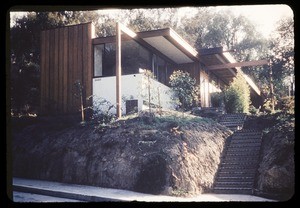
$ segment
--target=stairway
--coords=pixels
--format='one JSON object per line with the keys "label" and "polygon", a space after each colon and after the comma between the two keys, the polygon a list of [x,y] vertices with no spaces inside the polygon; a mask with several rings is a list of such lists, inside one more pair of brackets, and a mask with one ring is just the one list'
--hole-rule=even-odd
{"label": "stairway", "polygon": [[259,163],[259,155],[262,138],[261,132],[254,130],[248,129],[236,130],[243,127],[243,125],[246,115],[239,114],[237,115],[229,114],[229,116],[224,115],[225,118],[219,122],[227,126],[236,132],[230,137],[226,147],[224,156],[221,161],[215,182],[214,187],[214,193],[225,194],[253,194],[253,189],[255,180],[255,176]]}
{"label": "stairway", "polygon": [[234,131],[237,130],[242,129],[243,127],[244,122],[246,118],[246,114],[242,113],[238,113],[236,114],[223,114],[219,121],[219,123],[225,126]]}

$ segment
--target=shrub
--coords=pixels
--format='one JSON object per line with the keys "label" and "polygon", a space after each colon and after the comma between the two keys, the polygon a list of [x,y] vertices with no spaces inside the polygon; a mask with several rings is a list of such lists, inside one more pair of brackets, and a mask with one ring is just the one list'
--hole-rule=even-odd
{"label": "shrub", "polygon": [[277,104],[277,108],[281,110],[282,112],[287,113],[294,114],[294,105],[295,105],[294,101],[294,97],[283,97],[279,99]]}
{"label": "shrub", "polygon": [[246,81],[240,73],[238,73],[236,77],[233,80],[230,85],[224,92],[224,102],[227,113],[248,113],[249,111],[249,107],[251,103],[250,98],[250,89]]}
{"label": "shrub", "polygon": [[196,80],[193,78],[189,76],[191,75],[187,72],[184,72],[180,70],[176,70],[178,71],[174,71],[170,77],[170,84],[172,89],[175,93],[179,100],[179,105],[182,110],[187,110],[191,109],[194,104],[198,102],[197,98],[199,97],[198,94],[199,91],[196,86]]}
{"label": "shrub", "polygon": [[221,107],[223,102],[224,102],[224,94],[221,92],[217,92],[209,94],[211,95],[211,101],[212,107]]}
{"label": "shrub", "polygon": [[257,115],[259,111],[260,110],[254,107],[256,106],[250,105],[249,109],[249,113],[253,115]]}

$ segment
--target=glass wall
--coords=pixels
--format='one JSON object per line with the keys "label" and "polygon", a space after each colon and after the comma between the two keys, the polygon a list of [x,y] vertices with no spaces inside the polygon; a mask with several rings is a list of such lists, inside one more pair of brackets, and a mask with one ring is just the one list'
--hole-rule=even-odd
{"label": "glass wall", "polygon": [[151,53],[135,41],[131,40],[132,41],[124,41],[122,42],[121,51],[122,56],[121,54],[122,60],[121,58],[122,68],[122,73],[123,75],[130,74],[139,73],[139,68],[146,69],[150,69],[150,67]]}
{"label": "glass wall", "polygon": [[102,76],[103,74],[103,64],[102,66],[103,61],[104,45],[102,44],[100,45],[95,45],[94,48],[94,76],[99,77],[97,76]]}
{"label": "glass wall", "polygon": [[[171,71],[171,64],[162,58],[157,54],[151,52],[133,40],[128,41],[122,41],[121,52],[122,75],[133,74],[139,73],[139,68],[144,69],[151,70],[158,81],[162,83],[167,85]],[[115,76],[115,59],[116,47],[115,43],[106,43],[104,44],[94,45],[94,77],[104,76]]]}

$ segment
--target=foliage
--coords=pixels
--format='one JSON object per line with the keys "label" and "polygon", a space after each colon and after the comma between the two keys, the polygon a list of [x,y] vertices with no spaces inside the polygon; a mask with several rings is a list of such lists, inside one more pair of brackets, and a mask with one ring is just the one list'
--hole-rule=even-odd
{"label": "foliage", "polygon": [[277,108],[281,110],[281,111],[285,113],[294,114],[295,104],[295,102],[294,97],[283,97],[279,99],[277,104]]}
{"label": "foliage", "polygon": [[249,112],[250,100],[250,89],[246,81],[240,73],[238,73],[236,77],[233,80],[229,87],[225,89],[224,94],[224,100],[225,108],[227,113],[247,113]]}
{"label": "foliage", "polygon": [[215,92],[210,94],[211,96],[211,101],[212,107],[221,107],[223,105],[224,101],[224,93],[220,92]]}
{"label": "foliage", "polygon": [[184,110],[188,110],[192,108],[194,103],[198,101],[194,99],[198,98],[197,94],[198,92],[196,86],[196,80],[190,76],[189,72],[184,72],[180,70],[177,70],[172,73],[170,77],[170,81],[169,82],[172,89],[175,93],[175,94],[178,98],[180,103],[179,104],[181,109]]}
{"label": "foliage", "polygon": [[249,113],[253,115],[257,115],[259,113],[259,109],[255,108],[255,106],[251,105],[249,107]]}
{"label": "foliage", "polygon": [[[266,98],[262,107],[262,111],[268,113],[275,113],[273,110],[272,106],[272,102],[271,98]],[[274,104],[277,105],[277,101],[278,102],[275,96],[274,100]]]}
{"label": "foliage", "polygon": [[144,73],[145,77],[146,75],[147,81],[146,87],[147,89],[147,93],[148,103],[149,109],[149,113],[151,113],[151,90],[152,92],[151,87],[151,79],[155,77],[154,76],[153,73],[149,70],[145,70]]}
{"label": "foliage", "polygon": [[287,88],[291,81],[290,77],[294,75],[294,26],[293,19],[283,19],[279,24],[276,30],[273,38],[271,41],[270,47],[271,55],[270,59],[271,59],[272,74],[274,82],[274,90],[277,97],[282,97],[288,95]]}
{"label": "foliage", "polygon": [[85,125],[86,121],[85,120],[85,110],[88,109],[84,107],[83,93],[84,87],[81,83],[80,80],[77,80],[74,84],[74,93],[73,91],[74,96],[78,98],[79,100],[80,98],[80,103],[81,119],[81,124],[84,125]]}
{"label": "foliage", "polygon": [[114,121],[115,121],[116,118],[115,115],[110,112],[111,110],[112,109],[117,107],[105,99],[103,98],[98,98],[94,97],[93,102],[94,102],[93,107],[93,112],[92,121],[97,122],[100,126],[101,127],[105,126],[110,123]]}

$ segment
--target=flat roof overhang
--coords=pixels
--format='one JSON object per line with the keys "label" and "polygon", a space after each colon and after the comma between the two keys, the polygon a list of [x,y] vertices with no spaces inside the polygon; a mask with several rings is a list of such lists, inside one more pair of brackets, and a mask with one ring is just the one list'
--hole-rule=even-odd
{"label": "flat roof overhang", "polygon": [[[192,63],[199,60],[198,56],[198,52],[183,39],[173,30],[170,28],[164,28],[166,29],[161,29],[149,31],[139,32],[135,33],[138,35],[134,39],[142,45],[153,50],[155,50],[166,57],[174,63],[179,64]],[[110,36],[108,37],[102,37],[93,39],[93,44],[111,43],[115,41],[115,36]],[[131,40],[131,38],[126,35],[122,35],[122,41]]]}
{"label": "flat roof overhang", "polygon": [[[201,49],[200,52],[200,61],[203,62],[210,72],[214,74],[226,84],[229,85],[238,72],[240,72],[250,87],[251,91],[251,94],[259,96],[261,96],[261,92],[257,85],[253,82],[251,78],[244,74],[240,67],[230,67],[231,62],[232,63],[236,63],[236,61],[233,57],[229,52],[230,51],[223,51],[223,47],[218,47],[214,48],[206,49]],[[211,67],[211,70],[210,68],[209,70],[210,66],[215,66],[217,65],[224,65],[224,68],[216,67]]]}

